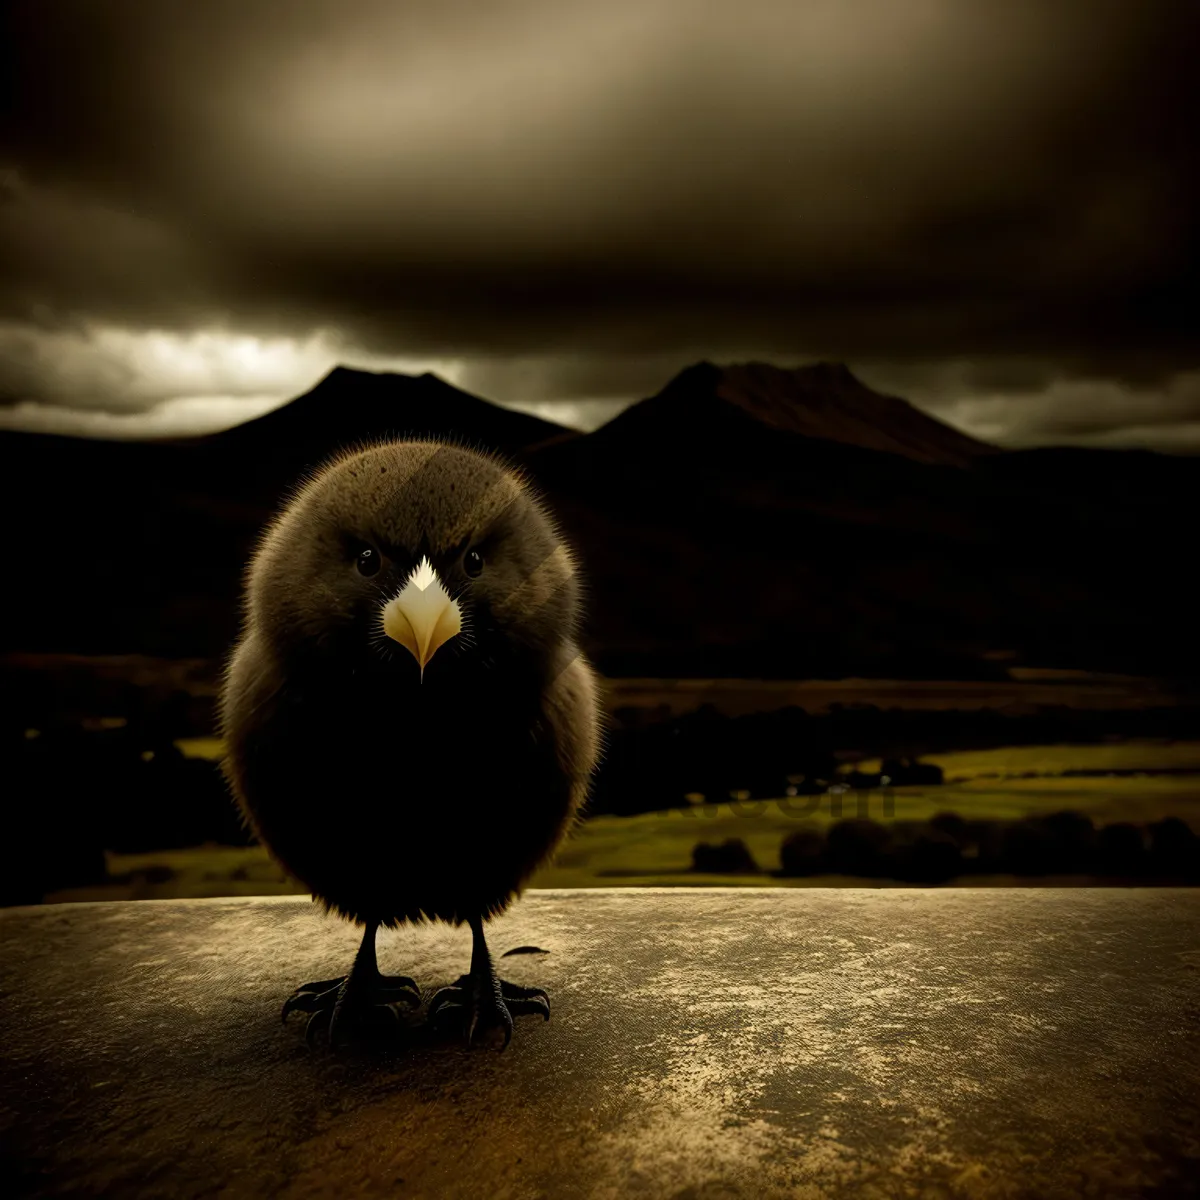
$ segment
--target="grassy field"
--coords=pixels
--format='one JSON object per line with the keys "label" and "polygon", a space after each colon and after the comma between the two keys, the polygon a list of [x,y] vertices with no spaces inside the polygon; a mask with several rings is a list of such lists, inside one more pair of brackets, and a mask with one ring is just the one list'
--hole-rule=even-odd
{"label": "grassy field", "polygon": [[[1200,774],[1167,776],[1107,778],[1023,779],[997,783],[982,781],[931,788],[894,788],[894,812],[889,819],[880,792],[863,793],[864,803],[860,809],[853,794],[843,796],[840,813],[832,813],[828,797],[816,811],[795,817],[776,801],[712,805],[625,818],[604,816],[592,819],[562,851],[555,865],[541,870],[533,886],[556,887],[734,884],[837,885],[852,881],[833,877],[787,879],[758,876],[702,876],[689,871],[692,849],[698,841],[718,842],[740,837],[765,872],[778,869],[780,841],[804,822],[826,825],[841,817],[864,815],[880,820],[920,820],[948,810],[967,817],[1004,820],[1069,808],[1088,813],[1097,824],[1112,820],[1150,821],[1166,816],[1181,816],[1200,831]],[[972,884],[1012,882],[998,877],[972,878]]]}
{"label": "grassy field", "polygon": [[[697,874],[689,869],[696,842],[742,838],[764,873],[778,869],[781,839],[804,823],[824,826],[841,817],[864,815],[880,820],[921,820],[948,809],[969,818],[1006,820],[1069,808],[1087,813],[1098,824],[1118,820],[1141,822],[1179,815],[1200,832],[1200,743],[1144,740],[1109,744],[1020,747],[930,756],[943,768],[947,782],[941,786],[892,788],[890,800],[880,791],[727,804],[708,804],[629,817],[601,816],[590,819],[564,847],[555,863],[536,874],[532,887],[583,887],[701,885],[863,886],[863,879],[835,876],[788,880],[768,874]],[[52,900],[114,899],[303,893],[303,889],[285,877],[262,848],[207,847],[108,857],[110,885],[55,893]],[[1018,883],[1012,876],[975,876],[962,879],[972,887]],[[1080,883],[1080,879],[1044,877],[1042,883]],[[1064,775],[1066,771],[1125,772],[1121,774]]]}
{"label": "grassy field", "polygon": [[[974,750],[931,755],[928,760],[942,766],[947,784],[985,779],[1012,779],[1027,775],[1052,776],[1067,771],[1159,771],[1200,772],[1200,742],[1142,739],[1095,744],[1037,745]],[[880,770],[880,761],[864,760],[859,769],[867,772]]]}
{"label": "grassy field", "polygon": [[[842,817],[867,816],[879,821],[927,819],[942,811],[954,811],[968,818],[1006,820],[1071,808],[1085,813],[1098,825],[1112,820],[1143,822],[1179,815],[1200,832],[1200,742],[1146,741],[1110,744],[1021,747],[930,756],[944,771],[947,782],[941,786],[892,788],[890,805],[882,791],[846,792],[838,801],[829,796],[705,805],[626,818],[605,816],[591,819],[559,855],[556,863],[539,873],[534,886],[559,887],[725,883],[837,886],[851,881],[832,876],[794,880],[744,876],[702,876],[689,871],[692,849],[698,841],[719,842],[729,838],[742,838],[764,872],[778,869],[780,841],[803,823],[825,826]],[[1167,771],[1171,774],[1063,775],[1063,771]],[[1009,877],[977,877],[972,884],[1010,882]],[[878,769],[878,763],[867,764],[862,769]]]}

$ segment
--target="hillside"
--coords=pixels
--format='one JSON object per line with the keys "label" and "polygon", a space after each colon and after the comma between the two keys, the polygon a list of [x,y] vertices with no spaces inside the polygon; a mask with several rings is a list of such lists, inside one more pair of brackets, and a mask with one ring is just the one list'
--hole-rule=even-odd
{"label": "hillside", "polygon": [[1000,450],[969,439],[896,398],[880,396],[836,363],[786,370],[756,363],[725,367],[700,362],[587,436],[492,404],[436,379],[335,370],[306,396],[235,429],[195,441],[133,444],[21,434],[0,434],[5,511],[29,515],[5,525],[7,561],[30,565],[12,589],[2,649],[190,658],[222,655],[236,631],[238,581],[259,530],[287,485],[338,447],[388,435],[435,434],[515,455],[553,500],[584,561],[591,597],[587,647],[610,675],[961,678],[997,674],[996,661],[1149,674],[1199,674],[1186,568],[1175,530],[1195,491],[1197,462],[1141,452]]}
{"label": "hillside", "polygon": [[345,446],[378,438],[461,432],[465,440],[510,453],[528,445],[568,432],[562,426],[499,406],[452,386],[429,372],[416,377],[395,373],[374,373],[336,367],[306,394],[258,418],[205,439],[221,452],[262,453],[285,459],[326,456],[331,446]]}
{"label": "hillside", "polygon": [[[506,409],[459,390],[431,375],[379,374],[336,368],[309,392],[278,409],[235,428],[197,439],[127,442],[0,431],[0,499],[6,512],[27,516],[5,522],[0,544],[8,562],[31,564],[57,558],[56,570],[22,572],[9,597],[12,618],[0,632],[0,649],[192,657],[223,654],[238,626],[238,583],[258,533],[289,485],[337,451],[374,438],[403,435],[450,436],[512,455],[525,445],[570,432],[558,425]],[[80,595],[88,597],[82,620]]]}
{"label": "hillside", "polygon": [[865,386],[844,364],[820,362],[790,370],[758,362],[719,367],[703,361],[680,372],[656,396],[630,408],[610,422],[609,436],[631,429],[667,427],[676,430],[716,419],[716,411],[723,406],[749,417],[766,428],[899,456],[930,464],[965,466],[996,449],[966,436],[898,398],[882,395]]}
{"label": "hillside", "polygon": [[[621,674],[697,674],[960,676],[990,670],[989,659],[1123,670],[1195,671],[1184,569],[1173,532],[1198,478],[1195,461],[1116,451],[1004,452],[965,438],[900,401],[878,396],[843,369],[824,365],[791,373],[757,364],[723,369],[704,362],[679,373],[658,395],[635,406],[589,436],[536,447],[525,457],[531,471],[562,510],[567,527],[583,548],[593,582],[595,636]],[[1149,589],[1137,565],[1154,560],[1157,585]]]}

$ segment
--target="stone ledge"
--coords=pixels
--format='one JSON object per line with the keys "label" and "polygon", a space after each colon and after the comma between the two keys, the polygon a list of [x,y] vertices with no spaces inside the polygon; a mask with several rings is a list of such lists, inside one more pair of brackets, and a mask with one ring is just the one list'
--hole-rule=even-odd
{"label": "stone ledge", "polygon": [[[835,890],[666,888],[531,892],[490,930],[493,952],[532,943],[551,952],[504,959],[504,974],[550,991],[554,1019],[522,1018],[504,1055],[434,1038],[420,1026],[389,1053],[309,1051],[300,1018],[283,1028],[278,1007],[294,984],[347,970],[358,935],[302,898],[228,899],[61,905],[0,911],[0,980],[6,1013],[0,1096],[6,1196],[317,1196],[616,1197],[1190,1195],[1200,1174],[1200,893],[1188,890]],[[381,969],[413,974],[426,992],[463,972],[470,951],[467,932],[442,926],[380,932]]]}

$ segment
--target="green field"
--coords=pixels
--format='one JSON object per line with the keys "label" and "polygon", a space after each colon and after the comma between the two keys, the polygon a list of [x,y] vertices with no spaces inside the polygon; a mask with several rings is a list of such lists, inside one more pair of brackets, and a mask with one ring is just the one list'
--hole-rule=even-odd
{"label": "green field", "polygon": [[[1143,740],[1094,745],[1058,745],[961,752],[929,756],[945,771],[945,785],[893,789],[890,816],[881,791],[843,794],[839,811],[830,796],[714,804],[627,817],[601,816],[589,819],[561,851],[555,863],[534,875],[532,887],[578,887],[784,884],[794,886],[862,885],[863,880],[832,876],[790,880],[769,875],[701,875],[689,870],[694,844],[741,837],[765,873],[778,869],[780,841],[803,823],[826,825],[840,817],[866,815],[878,820],[921,820],[948,809],[970,818],[1005,820],[1070,808],[1089,814],[1097,824],[1119,820],[1146,822],[1166,816],[1181,816],[1200,832],[1200,743]],[[259,848],[205,847],[144,854],[108,856],[110,886],[55,893],[54,900],[110,899],[302,893]],[[975,886],[1013,883],[1012,877],[978,876],[963,880]],[[1111,775],[1062,775],[1079,770],[1148,773]]]}
{"label": "green field", "polygon": [[[1200,742],[1141,739],[1094,744],[1071,744],[1004,747],[929,755],[927,760],[942,766],[947,784],[963,781],[1000,778],[1010,779],[1031,773],[1042,776],[1059,774],[1071,770],[1106,771],[1187,771],[1200,773]],[[863,760],[858,768],[864,771],[880,770],[880,761]]]}
{"label": "green field", "polygon": [[[719,804],[625,818],[604,816],[592,819],[560,853],[556,864],[539,872],[532,886],[557,887],[734,884],[836,885],[851,882],[841,878],[787,879],[758,876],[698,875],[689,870],[692,849],[698,841],[718,842],[740,837],[765,872],[778,869],[780,841],[806,821],[825,826],[835,819],[860,815],[853,793],[843,797],[841,814],[831,815],[828,800],[813,815],[790,816],[774,801],[739,805]],[[1069,808],[1088,813],[1097,824],[1114,820],[1150,821],[1166,816],[1181,816],[1200,832],[1200,773],[1170,776],[1014,780],[1000,784],[974,783],[894,790],[894,819],[921,820],[947,810],[972,818],[1010,819]],[[866,793],[862,815],[886,821],[881,793]],[[998,879],[981,876],[972,883],[997,883]]]}
{"label": "green field", "polygon": [[[804,823],[826,826],[838,818],[866,815],[876,820],[922,820],[950,810],[969,818],[1003,820],[1073,808],[1090,815],[1097,825],[1113,820],[1145,822],[1178,815],[1200,832],[1200,743],[1149,740],[1095,745],[1058,745],[958,752],[929,757],[943,768],[947,782],[937,787],[892,788],[892,811],[889,816],[882,791],[843,794],[839,812],[829,796],[699,806],[631,817],[600,816],[590,820],[559,854],[556,864],[538,873],[533,885],[548,887],[619,886],[720,883],[737,884],[838,885],[849,881],[835,877],[790,880],[759,876],[702,876],[689,871],[692,849],[698,841],[719,842],[740,837],[765,872],[778,869],[780,841]],[[1063,776],[1069,770],[1173,772],[1161,774]],[[877,762],[860,764],[860,770],[879,770]],[[971,882],[1000,882],[989,876]]]}

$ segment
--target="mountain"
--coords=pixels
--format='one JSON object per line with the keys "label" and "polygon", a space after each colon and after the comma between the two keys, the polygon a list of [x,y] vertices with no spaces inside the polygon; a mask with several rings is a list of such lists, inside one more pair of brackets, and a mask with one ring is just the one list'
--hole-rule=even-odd
{"label": "mountain", "polygon": [[336,450],[383,438],[430,435],[455,438],[511,456],[528,445],[577,432],[551,422],[502,407],[452,386],[429,372],[416,377],[397,373],[375,373],[336,367],[305,395],[253,420],[197,441],[193,449],[206,479],[213,463],[240,480],[260,503],[270,503],[300,474],[320,464]]}
{"label": "mountain", "polygon": [[127,442],[0,431],[0,501],[9,517],[0,536],[0,548],[21,583],[10,590],[10,619],[0,630],[0,649],[90,653],[143,653],[172,658],[223,654],[237,630],[239,579],[261,528],[289,486],[336,451],[370,439],[404,434],[454,437],[511,455],[529,443],[570,434],[564,427],[499,406],[455,388],[432,375],[377,374],[336,367],[306,395],[243,425],[201,438]]}
{"label": "mountain", "polygon": [[25,651],[219,658],[237,632],[239,579],[262,525],[287,485],[338,447],[389,435],[431,433],[498,449],[516,458],[552,500],[583,561],[590,600],[587,648],[610,675],[965,677],[999,672],[996,661],[1157,674],[1200,674],[1187,560],[1176,531],[1194,496],[1200,463],[1142,452],[1056,450],[1009,452],[969,439],[898,399],[877,394],[836,363],[785,370],[758,363],[721,367],[702,361],[588,435],[501,408],[435,378],[335,370],[308,394],[258,419],[211,437],[167,443],[112,443],[42,435],[0,434],[0,493],[10,516],[2,536],[10,583],[0,648]]}
{"label": "mountain", "polygon": [[612,425],[679,427],[711,418],[715,409],[723,405],[747,415],[767,428],[903,456],[924,463],[966,466],[983,454],[996,453],[995,448],[958,432],[901,399],[877,393],[858,380],[844,364],[821,362],[789,370],[758,362],[719,367],[704,361],[682,371],[656,396],[630,408],[613,420]]}
{"label": "mountain", "polygon": [[[1080,451],[1007,453],[964,437],[900,401],[874,394],[840,366],[784,371],[758,364],[723,368],[701,362],[587,437],[531,447],[522,460],[563,514],[564,524],[584,552],[592,596],[592,634],[616,674],[878,675],[964,677],[1002,655],[1040,664],[1171,673],[1197,670],[1185,568],[1174,532],[1200,477],[1197,462],[1138,452]],[[1154,587],[1148,588],[1140,564],[1156,562]]]}
{"label": "mountain", "polygon": [[395,373],[374,373],[337,366],[310,391],[278,409],[206,439],[226,448],[271,453],[280,447],[289,447],[289,454],[327,455],[331,444],[345,446],[380,437],[462,432],[467,439],[509,453],[538,441],[570,432],[560,425],[508,409],[454,387],[429,372],[416,377]]}

